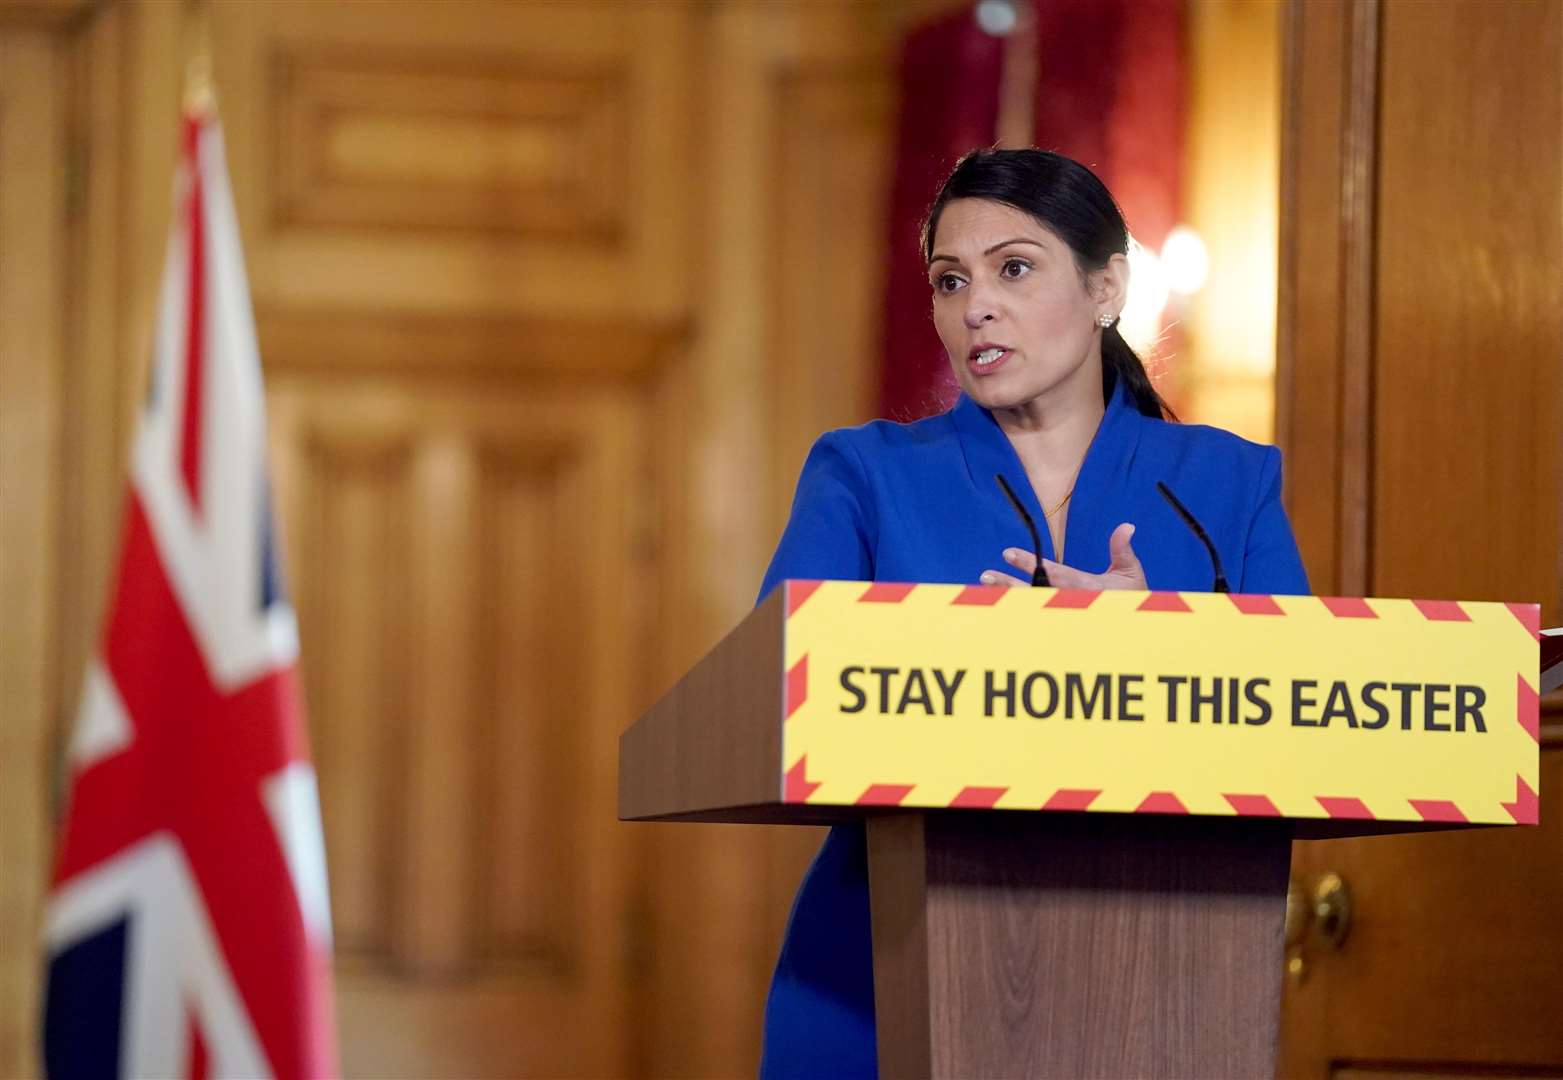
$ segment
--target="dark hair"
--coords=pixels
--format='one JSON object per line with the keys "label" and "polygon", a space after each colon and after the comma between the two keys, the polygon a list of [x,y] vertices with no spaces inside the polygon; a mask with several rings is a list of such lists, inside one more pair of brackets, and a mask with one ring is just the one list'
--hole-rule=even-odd
{"label": "dark hair", "polygon": [[[1128,253],[1128,230],[1119,207],[1102,181],[1089,168],[1061,154],[1035,149],[994,149],[977,149],[963,156],[944,182],[923,223],[921,241],[925,260],[932,259],[935,230],[942,212],[952,199],[979,198],[1007,204],[1032,216],[1069,245],[1082,276],[1107,266],[1111,255]],[[1105,401],[1121,378],[1140,413],[1153,417],[1176,417],[1152,385],[1142,361],[1122,337],[1116,320],[1102,335],[1103,389]]]}

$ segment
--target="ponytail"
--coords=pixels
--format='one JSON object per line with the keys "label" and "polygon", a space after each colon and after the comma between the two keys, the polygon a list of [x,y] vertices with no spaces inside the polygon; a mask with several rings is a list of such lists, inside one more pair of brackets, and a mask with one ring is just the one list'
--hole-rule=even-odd
{"label": "ponytail", "polygon": [[1177,416],[1155,389],[1141,360],[1120,333],[1119,322],[1115,322],[1103,331],[1101,345],[1104,401],[1109,400],[1117,384],[1125,387],[1134,406],[1141,414],[1151,418],[1176,420]]}

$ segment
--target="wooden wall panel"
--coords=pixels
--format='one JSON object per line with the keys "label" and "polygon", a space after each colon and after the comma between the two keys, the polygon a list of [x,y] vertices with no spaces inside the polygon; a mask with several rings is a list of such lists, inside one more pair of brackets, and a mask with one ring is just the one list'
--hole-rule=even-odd
{"label": "wooden wall panel", "polygon": [[307,308],[365,306],[465,313],[551,311],[587,318],[605,310],[642,317],[674,318],[690,297],[688,81],[696,6],[615,0],[589,4],[446,3],[437,8],[404,0],[375,3],[371,18],[359,4],[274,2],[222,5],[212,11],[217,77],[255,294],[263,303]]}
{"label": "wooden wall panel", "polygon": [[[1383,13],[1377,220],[1373,485],[1372,584],[1377,595],[1408,595],[1432,587],[1466,598],[1540,601],[1546,627],[1563,622],[1563,305],[1563,81],[1556,75],[1563,52],[1563,7],[1553,1],[1493,6],[1474,0],[1444,0],[1436,5],[1387,3]],[[1451,72],[1482,73],[1472,82]]]}
{"label": "wooden wall panel", "polygon": [[333,778],[321,786],[323,826],[330,863],[334,932],[338,950],[394,963],[394,876],[407,770],[407,653],[399,628],[407,625],[406,589],[384,587],[406,574],[407,536],[386,523],[408,521],[413,508],[409,490],[410,439],[329,430],[309,432],[301,449],[303,480],[293,480],[282,505],[299,510],[283,519],[291,523],[298,580],[292,594],[302,623],[311,629],[301,639],[302,670],[310,709],[331,722],[312,724],[312,746],[319,775]]}
{"label": "wooden wall panel", "polygon": [[[468,939],[472,886],[477,859],[501,857],[500,851],[471,846],[476,816],[474,770],[479,748],[475,736],[481,708],[475,693],[480,670],[475,627],[480,584],[474,572],[478,554],[473,519],[478,508],[473,438],[460,417],[438,424],[419,424],[412,469],[413,513],[404,524],[410,538],[406,582],[413,610],[399,632],[409,649],[411,722],[408,728],[409,765],[397,867],[399,959],[410,975],[433,983],[459,977],[469,969]],[[560,1033],[562,1042],[576,1042],[576,1032]],[[432,984],[425,988],[431,998],[439,993]],[[514,660],[531,667],[529,657]]]}
{"label": "wooden wall panel", "polygon": [[503,59],[455,53],[445,58],[406,50],[327,52],[300,45],[281,45],[271,60],[269,87],[276,165],[269,216],[273,228],[372,228],[393,234],[422,230],[464,230],[612,249],[624,242],[631,207],[625,201],[630,173],[628,129],[632,103],[622,62],[593,70],[547,57],[503,54]]}
{"label": "wooden wall panel", "polygon": [[580,766],[594,742],[575,719],[582,689],[597,672],[590,650],[591,628],[574,595],[573,575],[556,572],[574,562],[573,552],[589,544],[594,515],[587,499],[580,451],[568,443],[537,445],[488,445],[481,451],[479,540],[481,589],[478,642],[484,656],[477,689],[482,725],[476,744],[479,797],[475,839],[497,857],[483,859],[475,891],[473,948],[476,961],[516,968],[534,966],[559,979],[577,975],[583,963],[582,940],[592,929],[581,922],[584,876],[578,857],[585,836],[584,819],[600,809],[583,801]]}
{"label": "wooden wall panel", "polygon": [[633,867],[614,819],[616,737],[636,691],[628,658],[642,652],[644,627],[629,604],[633,508],[644,495],[633,488],[633,461],[646,450],[648,386],[606,383],[591,390],[535,383],[525,375],[441,381],[383,371],[344,382],[298,358],[283,358],[271,392],[280,510],[302,552],[293,564],[337,915],[344,1061],[354,1075],[617,1075],[629,1071],[627,928]]}

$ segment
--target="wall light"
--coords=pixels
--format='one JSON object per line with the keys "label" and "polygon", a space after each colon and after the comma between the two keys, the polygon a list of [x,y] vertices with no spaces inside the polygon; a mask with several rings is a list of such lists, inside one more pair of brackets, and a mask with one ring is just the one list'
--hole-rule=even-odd
{"label": "wall light", "polygon": [[1169,232],[1161,251],[1161,262],[1168,288],[1173,292],[1185,296],[1191,296],[1204,286],[1209,272],[1209,258],[1205,243],[1198,233],[1189,225],[1178,225]]}
{"label": "wall light", "polygon": [[1151,351],[1161,334],[1163,313],[1169,298],[1168,280],[1161,259],[1153,252],[1131,239],[1128,254],[1130,281],[1127,302],[1121,313],[1120,332],[1130,346],[1143,355]]}

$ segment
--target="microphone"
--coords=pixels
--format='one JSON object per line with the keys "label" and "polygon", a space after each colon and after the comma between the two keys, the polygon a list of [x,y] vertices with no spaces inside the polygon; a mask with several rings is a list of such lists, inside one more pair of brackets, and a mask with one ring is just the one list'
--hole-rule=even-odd
{"label": "microphone", "polygon": [[1211,591],[1218,593],[1229,593],[1230,589],[1222,568],[1217,549],[1205,530],[1191,513],[1163,482],[1157,481],[1156,486],[1158,490],[1207,550],[1214,572],[1214,580]]}
{"label": "microphone", "polygon": [[995,474],[995,480],[1029,531],[1035,556],[1035,569],[1032,576],[1031,585],[1035,587],[1047,587],[1050,583],[1042,562],[1040,536],[1033,520],[1002,474]]}

